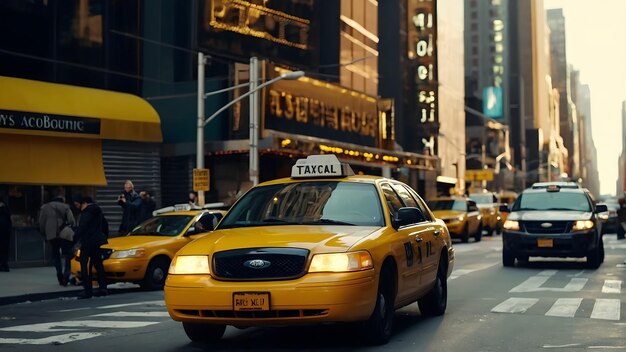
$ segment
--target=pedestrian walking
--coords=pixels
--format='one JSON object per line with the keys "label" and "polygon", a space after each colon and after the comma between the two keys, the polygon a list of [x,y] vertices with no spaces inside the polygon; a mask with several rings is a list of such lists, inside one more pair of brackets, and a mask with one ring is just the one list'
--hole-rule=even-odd
{"label": "pedestrian walking", "polygon": [[124,189],[117,199],[119,205],[122,207],[123,211],[122,220],[120,224],[119,231],[120,235],[124,235],[131,231],[138,223],[137,218],[137,214],[141,199],[138,193],[134,189],[133,181],[127,180],[124,185]]}
{"label": "pedestrian walking", "polygon": [[140,197],[141,201],[138,210],[137,219],[137,223],[139,224],[148,219],[152,217],[152,213],[156,208],[156,204],[149,190],[140,192]]}
{"label": "pedestrian walking", "polygon": [[60,285],[65,286],[69,283],[71,271],[70,262],[72,257],[73,233],[71,227],[75,226],[75,220],[70,208],[65,202],[64,196],[55,196],[52,200],[41,207],[39,217],[39,228],[40,232],[46,239],[50,245],[53,265],[55,266],[58,281]]}
{"label": "pedestrian walking", "polygon": [[9,251],[10,237],[12,230],[12,223],[9,209],[7,205],[0,200],[0,272],[9,272],[8,259]]}
{"label": "pedestrian walking", "polygon": [[90,298],[94,295],[92,283],[91,266],[97,270],[97,278],[99,286],[95,293],[95,296],[103,296],[108,294],[106,282],[106,278],[100,251],[100,246],[107,243],[106,228],[106,220],[101,208],[95,203],[91,197],[86,196],[82,198],[80,206],[81,210],[80,222],[76,230],[75,235],[76,241],[80,242],[80,257],[81,277],[84,290],[78,296],[79,299],[86,299]]}
{"label": "pedestrian walking", "polygon": [[626,237],[626,203],[625,198],[620,198],[619,201],[618,218],[617,239],[625,239]]}

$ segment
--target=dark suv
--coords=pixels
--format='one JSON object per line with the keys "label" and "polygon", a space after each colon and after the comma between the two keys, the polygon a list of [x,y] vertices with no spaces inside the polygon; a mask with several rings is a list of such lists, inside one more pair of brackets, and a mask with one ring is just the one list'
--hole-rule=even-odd
{"label": "dark suv", "polygon": [[530,256],[549,257],[586,257],[588,267],[596,268],[604,261],[604,251],[602,237],[602,222],[598,214],[607,212],[607,206],[603,204],[594,205],[592,198],[586,189],[580,188],[563,188],[556,185],[552,185],[545,188],[526,189],[517,199],[507,220],[504,225],[503,242],[503,266],[513,266],[516,258],[525,262]]}

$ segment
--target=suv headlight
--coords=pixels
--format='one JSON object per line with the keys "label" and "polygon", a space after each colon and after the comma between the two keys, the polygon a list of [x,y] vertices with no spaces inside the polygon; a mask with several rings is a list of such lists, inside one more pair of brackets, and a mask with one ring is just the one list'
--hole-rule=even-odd
{"label": "suv headlight", "polygon": [[586,230],[593,229],[595,225],[593,221],[589,220],[580,220],[575,222],[573,227],[572,230],[575,231],[581,231]]}
{"label": "suv headlight", "polygon": [[182,255],[184,256],[176,256],[172,262],[169,269],[169,274],[210,274],[209,263],[209,257],[207,256],[190,255],[190,256]]}
{"label": "suv headlight", "polygon": [[119,259],[128,258],[136,258],[145,256],[146,252],[146,250],[142,248],[138,248],[134,249],[114,251],[113,252],[109,258]]}
{"label": "suv headlight", "polygon": [[357,252],[341,253],[321,254],[317,254],[313,256],[308,272],[310,273],[321,272],[348,272],[365,270],[373,268],[373,262],[370,254],[365,251],[361,251]]}
{"label": "suv headlight", "polygon": [[507,220],[506,222],[505,220],[504,226],[503,224],[504,229],[509,230],[516,231],[520,230],[519,222],[514,220]]}

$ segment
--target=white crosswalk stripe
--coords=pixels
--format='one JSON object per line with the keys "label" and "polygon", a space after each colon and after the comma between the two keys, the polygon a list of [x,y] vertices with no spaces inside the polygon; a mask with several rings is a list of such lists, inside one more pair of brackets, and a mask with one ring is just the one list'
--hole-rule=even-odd
{"label": "white crosswalk stripe", "polygon": [[592,319],[613,320],[620,320],[620,299],[597,299],[594,306],[591,316]]}
{"label": "white crosswalk stripe", "polygon": [[112,312],[93,315],[91,316],[94,317],[169,317],[169,314],[166,312],[132,312],[120,311],[118,312]]}
{"label": "white crosswalk stripe", "polygon": [[583,300],[582,298],[559,298],[545,315],[547,316],[566,317],[574,317]]}
{"label": "white crosswalk stripe", "polygon": [[621,287],[622,281],[620,280],[605,280],[602,290],[602,293],[614,293],[618,294],[621,293]]}
{"label": "white crosswalk stripe", "polygon": [[523,313],[527,311],[531,307],[539,301],[539,299],[533,298],[509,298],[492,309],[491,312],[500,313]]}
{"label": "white crosswalk stripe", "polygon": [[588,281],[588,279],[575,277],[570,279],[569,283],[564,287],[547,287],[543,285],[559,271],[555,270],[544,270],[538,274],[529,278],[521,284],[508,291],[512,293],[548,291],[557,292],[574,292],[582,290]]}

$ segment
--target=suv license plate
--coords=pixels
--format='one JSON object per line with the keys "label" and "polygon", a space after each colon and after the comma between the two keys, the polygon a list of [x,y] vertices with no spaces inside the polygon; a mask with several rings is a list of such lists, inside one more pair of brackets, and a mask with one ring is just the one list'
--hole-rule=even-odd
{"label": "suv license plate", "polygon": [[541,248],[549,248],[553,247],[553,239],[538,239],[537,242],[537,246]]}
{"label": "suv license plate", "polygon": [[233,293],[233,309],[236,311],[248,311],[252,310],[257,311],[266,311],[270,310],[270,294],[265,292],[242,292],[240,293]]}

